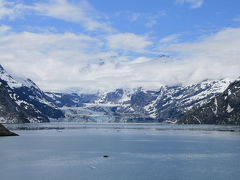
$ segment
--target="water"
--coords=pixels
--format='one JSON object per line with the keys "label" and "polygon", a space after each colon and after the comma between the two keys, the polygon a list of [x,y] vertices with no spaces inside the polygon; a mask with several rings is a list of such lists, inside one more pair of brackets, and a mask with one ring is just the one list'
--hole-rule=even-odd
{"label": "water", "polygon": [[[194,180],[210,180],[214,179],[221,180],[240,180],[240,134],[239,127],[219,126],[188,126],[168,125],[146,124],[86,124],[62,123],[49,124],[21,125],[20,129],[31,129],[29,130],[14,130],[21,136],[17,137],[0,137],[0,176],[2,180],[17,180],[21,179],[26,180],[70,180],[74,179],[83,180],[162,180]],[[18,129],[17,125],[6,125],[12,129]],[[104,158],[103,155],[108,155],[108,158]]]}

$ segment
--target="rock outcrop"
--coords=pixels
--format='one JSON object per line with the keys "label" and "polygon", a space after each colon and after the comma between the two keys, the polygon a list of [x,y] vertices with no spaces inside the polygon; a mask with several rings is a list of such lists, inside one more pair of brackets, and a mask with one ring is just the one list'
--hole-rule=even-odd
{"label": "rock outcrop", "polygon": [[18,135],[10,131],[1,124],[0,125],[0,136],[18,136]]}

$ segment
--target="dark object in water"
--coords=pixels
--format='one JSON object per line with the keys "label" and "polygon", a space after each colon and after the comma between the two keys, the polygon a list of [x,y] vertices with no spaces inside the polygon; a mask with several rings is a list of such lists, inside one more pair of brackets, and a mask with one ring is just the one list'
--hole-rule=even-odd
{"label": "dark object in water", "polygon": [[18,134],[16,134],[10,131],[1,124],[0,125],[0,136],[18,136]]}
{"label": "dark object in water", "polygon": [[102,156],[105,158],[106,158],[110,157],[107,155]]}

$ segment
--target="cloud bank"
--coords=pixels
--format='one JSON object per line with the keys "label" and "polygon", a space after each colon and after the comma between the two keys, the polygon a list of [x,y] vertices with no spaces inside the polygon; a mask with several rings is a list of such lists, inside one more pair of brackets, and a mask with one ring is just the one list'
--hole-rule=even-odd
{"label": "cloud bank", "polygon": [[[37,83],[42,89],[57,91],[72,87],[80,87],[85,89],[104,90],[110,90],[121,87],[130,88],[143,87],[149,89],[157,89],[162,85],[171,85],[196,83],[205,79],[236,78],[240,75],[240,53],[239,49],[240,45],[240,28],[227,28],[220,30],[216,33],[203,37],[191,42],[180,42],[179,39],[182,34],[172,34],[157,40],[149,34],[139,34],[127,32],[120,32],[112,27],[110,23],[101,20],[105,18],[100,14],[86,1],[81,1],[77,4],[72,4],[65,0],[52,0],[50,4],[42,3],[38,3],[27,5],[12,3],[9,4],[4,1],[0,1],[0,18],[16,18],[13,12],[16,11],[24,17],[23,9],[39,16],[50,17],[78,24],[86,30],[82,32],[55,32],[47,31],[31,32],[27,30],[16,32],[11,26],[5,25],[0,26],[0,63],[9,71],[18,75],[28,77]],[[186,0],[181,3],[187,2],[191,4],[192,8],[196,8],[201,6],[204,1],[196,0]],[[132,20],[136,20],[139,15],[135,15]],[[95,31],[99,33],[91,35]]]}
{"label": "cloud bank", "polygon": [[[91,89],[112,89],[120,87],[137,87],[142,86],[146,88],[158,88],[163,84],[170,85],[195,83],[208,78],[212,79],[227,78],[225,77],[235,78],[239,76],[240,62],[240,28],[228,28],[217,33],[203,38],[198,41],[189,43],[170,44],[163,47],[159,46],[159,50],[169,53],[173,53],[177,54],[174,58],[164,57],[151,58],[144,55],[134,58],[120,54],[114,50],[123,47],[126,51],[137,50],[143,50],[151,43],[142,38],[140,38],[130,35],[131,42],[134,43],[135,38],[138,40],[133,44],[124,42],[121,38],[125,37],[128,41],[128,34],[122,34],[108,37],[114,41],[109,45],[109,42],[82,34],[78,35],[70,33],[58,34],[47,33],[41,34],[26,32],[18,33],[14,33],[9,30],[2,33],[0,40],[0,63],[4,65],[9,71],[32,78],[41,87],[46,90],[57,90],[72,87],[81,87]],[[102,51],[103,47],[108,47],[106,51]]]}

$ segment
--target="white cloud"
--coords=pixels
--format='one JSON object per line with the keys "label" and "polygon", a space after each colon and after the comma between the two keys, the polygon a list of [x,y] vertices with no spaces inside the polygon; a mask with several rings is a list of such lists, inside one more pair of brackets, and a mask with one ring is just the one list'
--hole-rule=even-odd
{"label": "white cloud", "polygon": [[166,15],[166,11],[165,10],[161,10],[163,11],[160,11],[155,14],[152,14],[148,15],[150,14],[145,15],[145,17],[147,20],[147,22],[145,24],[146,27],[151,27],[155,25],[156,23],[157,25],[158,20],[161,16],[165,16]]}
{"label": "white cloud", "polygon": [[181,35],[182,34],[173,34],[171,35],[170,35],[159,40],[161,41],[158,42],[163,43],[175,43]]}
{"label": "white cloud", "polygon": [[24,11],[26,7],[24,5],[17,3],[9,1],[1,0],[0,3],[0,19],[4,18],[8,18],[12,20],[19,16]]}
{"label": "white cloud", "polygon": [[8,34],[0,35],[0,63],[16,74],[23,76],[29,77],[36,81],[39,85],[45,89],[54,89],[67,87],[71,85],[72,86],[81,80],[81,76],[80,69],[88,64],[94,64],[98,59],[102,59],[106,60],[113,56],[118,55],[113,51],[103,52],[101,50],[102,43],[100,40],[84,35],[78,35],[70,33],[58,34],[53,34],[49,33],[41,34],[27,32],[19,33],[8,32]]}
{"label": "white cloud", "polygon": [[[13,1],[0,0],[0,19],[6,17],[10,19],[13,19],[21,17],[28,13],[33,14],[50,17],[63,20],[65,21],[77,23],[83,26],[86,30],[91,31],[95,31],[112,32],[116,30],[107,22],[105,17],[99,13],[89,4],[87,0],[77,1],[77,4],[73,4],[67,0],[50,0],[45,3],[43,2],[37,3],[30,5],[26,5],[21,3],[21,1],[11,2]],[[101,21],[102,18],[105,21]]]}
{"label": "white cloud", "polygon": [[131,13],[130,21],[132,22],[137,21],[140,16],[140,13],[133,13],[132,15]]}
{"label": "white cloud", "polygon": [[178,54],[179,58],[184,59],[181,62],[187,66],[182,71],[186,75],[185,80],[180,78],[180,82],[181,81],[185,83],[192,82],[197,82],[204,79],[211,78],[215,79],[227,77],[235,78],[240,75],[239,68],[240,70],[240,52],[238,47],[240,47],[240,28],[227,28],[215,34],[206,37],[196,42],[188,43],[184,43],[172,44],[165,48],[165,51],[172,53]]}
{"label": "white cloud", "polygon": [[[39,86],[45,90],[57,90],[72,87],[81,87],[95,89],[112,89],[120,87],[135,87],[142,86],[148,88],[158,88],[163,84],[172,85],[180,83],[187,84],[197,82],[208,78],[215,79],[227,77],[235,78],[239,76],[240,62],[240,28],[229,28],[208,36],[195,42],[187,43],[179,43],[178,39],[182,34],[174,34],[163,38],[158,41],[160,50],[167,53],[176,55],[176,58],[152,58],[146,57],[150,49],[156,45],[148,35],[139,35],[132,33],[119,33],[109,34],[102,36],[90,36],[85,34],[63,33],[54,33],[41,31],[41,33],[23,32],[15,32],[8,26],[2,25],[0,28],[0,63],[10,71],[33,79]],[[112,32],[112,28],[108,23],[104,23],[99,20],[99,15],[86,1],[82,1],[78,4],[72,4],[65,0],[54,0],[49,4],[39,3],[29,6],[23,6],[19,4],[13,3],[6,5],[4,1],[0,1],[0,18],[7,18],[11,19],[16,18],[15,12],[19,14],[23,13],[21,7],[39,13],[37,14],[81,24],[86,30],[91,31],[99,30],[106,32]],[[183,0],[179,3],[190,3],[191,7],[196,8],[201,6],[203,1]],[[149,20],[149,26],[154,25],[161,14],[157,16],[152,16],[143,20]],[[133,20],[138,20],[138,14],[132,16]],[[132,58],[137,54],[141,55],[137,58]]]}
{"label": "white cloud", "polygon": [[158,19],[161,17],[166,15],[166,10],[159,10],[161,11],[144,13],[143,12],[139,13],[140,12],[123,11],[119,11],[115,13],[115,17],[120,18],[125,18],[130,22],[136,22],[134,21],[142,22],[145,26],[150,28],[158,23]]}
{"label": "white cloud", "polygon": [[2,34],[6,32],[12,28],[9,26],[3,25],[1,26],[0,27],[0,34]]}
{"label": "white cloud", "polygon": [[175,0],[176,3],[181,4],[188,3],[192,6],[189,7],[194,8],[200,8],[203,4],[204,0]]}
{"label": "white cloud", "polygon": [[153,43],[147,38],[149,37],[146,36],[138,35],[131,33],[121,33],[117,34],[111,35],[107,37],[108,45],[111,49],[123,50],[127,51],[140,52],[145,52],[145,49]]}
{"label": "white cloud", "polygon": [[196,56],[203,54],[206,55],[216,55],[221,54],[221,58],[225,58],[225,56],[227,56],[231,57],[235,54],[240,55],[240,51],[239,50],[238,45],[240,45],[240,28],[228,28],[213,34],[205,37],[196,42],[190,43],[172,44],[169,48],[170,50],[177,51],[182,54],[189,56],[195,55]]}
{"label": "white cloud", "polygon": [[[228,28],[198,41],[189,43],[178,43],[168,37],[163,41],[174,42],[165,47],[164,51],[171,53],[178,54],[177,58],[150,58],[143,55],[137,58],[133,58],[125,56],[120,56],[115,50],[121,49],[138,51],[143,50],[152,44],[145,36],[139,36],[131,34],[116,34],[110,48],[103,52],[102,50],[106,46],[105,41],[98,38],[93,38],[83,34],[74,34],[70,33],[58,34],[46,33],[40,34],[27,32],[19,33],[14,33],[9,30],[3,35],[0,34],[0,63],[9,70],[17,74],[32,78],[39,86],[45,90],[57,90],[72,87],[82,87],[88,89],[112,89],[122,87],[137,87],[142,86],[146,88],[159,88],[162,84],[173,85],[181,83],[186,84],[191,83],[195,83],[208,78],[213,79],[217,79],[226,77],[235,78],[239,76],[240,62],[240,52],[238,47],[240,47],[240,28]],[[126,42],[121,38],[127,38]]]}
{"label": "white cloud", "polygon": [[147,27],[151,27],[155,25],[156,23],[157,25],[157,20],[155,19],[151,19],[144,25]]}
{"label": "white cloud", "polygon": [[234,17],[233,21],[240,22],[240,16],[239,16],[235,18]]}
{"label": "white cloud", "polygon": [[82,0],[77,4],[72,4],[66,0],[52,0],[51,3],[37,3],[31,8],[34,10],[40,15],[52,17],[57,19],[61,19],[67,21],[81,24],[83,27],[90,31],[102,30],[103,31],[110,32],[115,30],[108,23],[104,22],[100,22],[99,17],[102,17],[94,9],[86,0]]}

